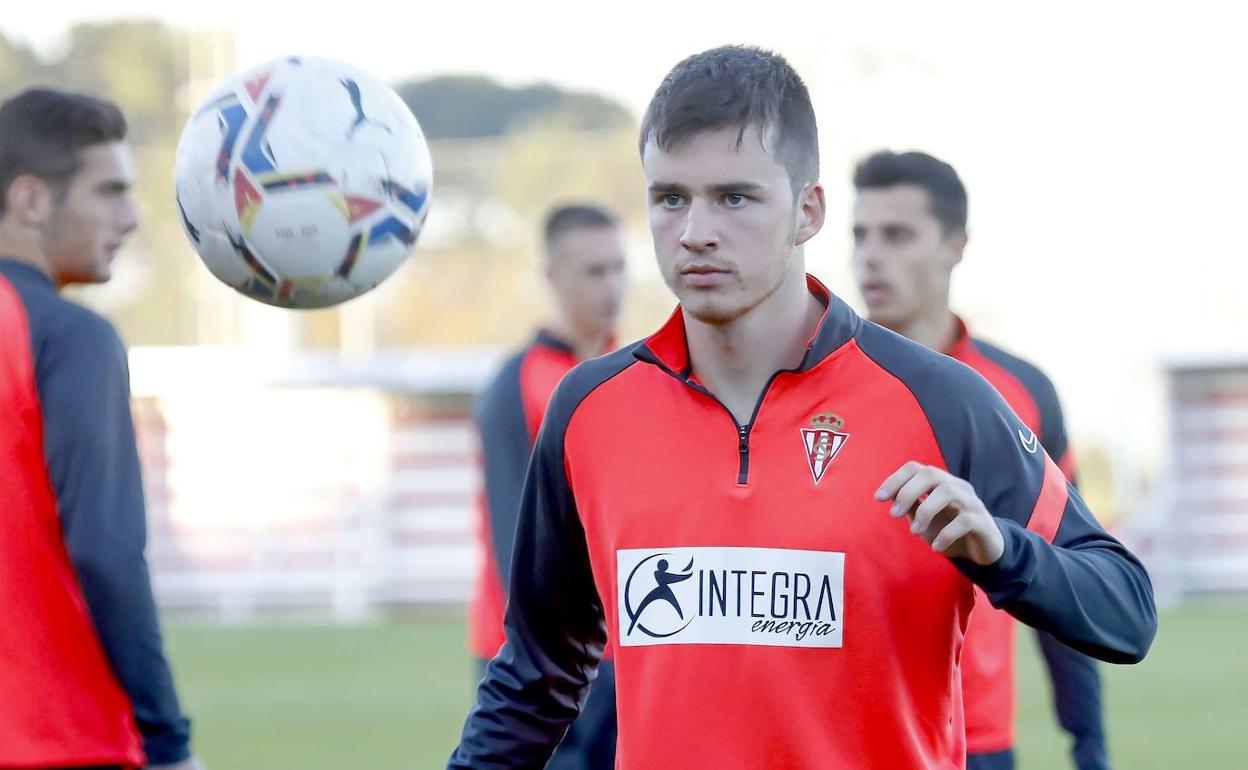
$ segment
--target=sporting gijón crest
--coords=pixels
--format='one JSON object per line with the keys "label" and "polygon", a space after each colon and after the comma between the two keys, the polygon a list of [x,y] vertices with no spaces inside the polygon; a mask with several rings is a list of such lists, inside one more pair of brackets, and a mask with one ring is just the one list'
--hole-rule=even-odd
{"label": "sporting gij\u00f3n crest", "polygon": [[815,484],[820,482],[829,466],[841,450],[849,437],[849,434],[843,432],[844,420],[836,414],[827,413],[814,416],[809,427],[800,429],[810,470]]}

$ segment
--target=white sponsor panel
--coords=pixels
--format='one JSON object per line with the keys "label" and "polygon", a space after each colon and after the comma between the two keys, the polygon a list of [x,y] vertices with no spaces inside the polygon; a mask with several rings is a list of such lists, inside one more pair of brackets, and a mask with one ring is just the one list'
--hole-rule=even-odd
{"label": "white sponsor panel", "polygon": [[844,553],[768,548],[717,547],[677,548],[626,549],[617,551],[620,646],[643,646],[673,644],[739,644],[798,647],[841,648],[844,622]]}

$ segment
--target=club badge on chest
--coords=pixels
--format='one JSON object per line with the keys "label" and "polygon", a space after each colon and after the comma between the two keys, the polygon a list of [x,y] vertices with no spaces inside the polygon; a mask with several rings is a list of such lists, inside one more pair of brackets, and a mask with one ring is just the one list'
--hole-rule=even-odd
{"label": "club badge on chest", "polygon": [[810,425],[800,430],[809,467],[815,484],[820,482],[832,462],[840,452],[850,436],[843,431],[845,421],[839,416],[832,413],[824,413],[813,416]]}

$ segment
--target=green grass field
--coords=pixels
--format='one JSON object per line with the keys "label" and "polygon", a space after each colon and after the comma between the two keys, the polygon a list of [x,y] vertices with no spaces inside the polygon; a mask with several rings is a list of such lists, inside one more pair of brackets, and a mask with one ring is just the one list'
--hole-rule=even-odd
{"label": "green grass field", "polygon": [[[167,624],[168,645],[186,707],[195,721],[196,748],[213,770],[250,770],[254,768],[408,770],[441,767],[455,741],[471,695],[472,667],[465,654],[463,616],[404,617],[360,628],[288,624],[235,628],[173,620]],[[1137,667],[1105,667],[1111,745],[1117,767],[1130,770],[1187,768],[1205,770],[1245,767],[1248,745],[1248,657],[1243,654],[1248,632],[1248,604],[1194,606],[1164,613],[1160,633],[1149,659]],[[1050,717],[1047,689],[1032,634],[1021,634],[1019,766],[1032,770],[1065,767],[1065,741]]]}

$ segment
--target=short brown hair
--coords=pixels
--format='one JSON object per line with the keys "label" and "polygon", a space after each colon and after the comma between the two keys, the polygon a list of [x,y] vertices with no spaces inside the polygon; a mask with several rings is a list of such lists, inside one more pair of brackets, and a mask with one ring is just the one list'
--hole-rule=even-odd
{"label": "short brown hair", "polygon": [[0,105],[0,214],[4,214],[4,198],[14,180],[21,175],[30,174],[45,180],[62,194],[82,166],[80,150],[97,144],[124,140],[127,132],[126,119],[116,104],[87,95],[44,88],[31,88],[12,97]]}
{"label": "short brown hair", "polygon": [[570,204],[556,207],[547,214],[543,227],[544,243],[548,250],[559,237],[571,230],[618,226],[618,220],[603,207],[591,204]]}
{"label": "short brown hair", "polygon": [[857,190],[882,189],[903,185],[912,185],[922,188],[928,195],[930,212],[940,223],[945,234],[967,231],[968,201],[967,192],[955,169],[949,164],[926,153],[914,151],[900,153],[884,150],[870,155],[859,162],[854,173],[854,185]]}
{"label": "short brown hair", "polygon": [[739,128],[738,145],[742,141],[747,127],[756,126],[767,136],[767,129],[771,130],[771,147],[767,148],[787,170],[794,192],[809,182],[817,181],[819,172],[818,134],[814,112],[806,86],[793,68],[778,54],[754,47],[742,46],[724,46],[693,55],[675,66],[658,87],[643,119],[640,137],[641,152],[652,138],[662,150],[697,133],[729,127]]}

